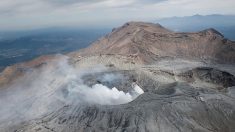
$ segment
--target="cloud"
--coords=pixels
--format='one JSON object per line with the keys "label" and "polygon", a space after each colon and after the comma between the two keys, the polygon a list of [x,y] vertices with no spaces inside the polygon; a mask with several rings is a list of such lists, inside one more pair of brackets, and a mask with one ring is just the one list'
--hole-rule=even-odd
{"label": "cloud", "polygon": [[79,4],[88,4],[101,2],[106,0],[41,0],[47,2],[49,4],[60,6],[64,5]]}
{"label": "cloud", "polygon": [[175,16],[185,16],[199,14],[203,15],[214,14],[235,14],[235,10],[234,10],[231,8],[235,6],[235,4],[234,0],[227,0],[223,1],[219,0],[168,0],[152,6],[153,9],[151,10],[155,10],[159,12],[160,16],[164,17]]}
{"label": "cloud", "polygon": [[234,8],[235,4],[234,0],[223,0],[225,1],[217,0],[2,0],[0,3],[0,19],[1,17],[0,26],[0,30],[7,30],[38,28],[54,26],[73,26],[84,27],[105,26],[111,27],[118,26],[128,21],[148,21],[156,19],[160,17],[181,16],[199,14],[205,15],[210,14],[235,14]]}
{"label": "cloud", "polygon": [[103,3],[107,3],[107,6],[109,6],[109,4],[116,5],[120,5],[118,4],[122,5],[122,3],[135,4],[149,4],[156,3],[164,1],[167,1],[165,0],[42,0],[45,1],[51,4],[56,5],[63,5],[78,4],[92,4]]}

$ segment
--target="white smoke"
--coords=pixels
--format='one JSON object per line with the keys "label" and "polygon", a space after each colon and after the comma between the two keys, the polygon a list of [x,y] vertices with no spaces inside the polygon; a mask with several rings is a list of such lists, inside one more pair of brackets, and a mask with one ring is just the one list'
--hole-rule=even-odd
{"label": "white smoke", "polygon": [[117,74],[107,73],[109,74],[105,74],[104,77],[103,75],[101,80],[105,82],[113,82],[111,81],[116,80],[122,78],[122,75],[121,74]]}
{"label": "white smoke", "polygon": [[143,89],[141,88],[136,84],[134,84],[134,91],[139,95],[144,93]]}
{"label": "white smoke", "polygon": [[[84,103],[104,105],[115,105],[127,103],[131,101],[144,92],[137,84],[131,93],[124,93],[123,91],[119,91],[118,88],[109,88],[101,84],[97,84],[90,87],[84,84],[83,85],[82,76],[88,74],[93,74],[97,72],[101,72],[106,70],[104,66],[96,66],[92,68],[86,69],[81,70],[69,65],[67,57],[60,57],[63,58],[56,62],[52,62],[43,68],[41,69],[36,69],[32,70],[24,76],[22,77],[7,88],[0,88],[0,103],[1,107],[0,112],[0,128],[10,124],[32,119],[37,118],[45,114],[60,108],[65,105],[79,105],[79,103]],[[121,77],[109,74],[108,74],[103,77],[104,80],[109,81],[115,80],[115,79]],[[134,93],[136,94],[129,94]]]}
{"label": "white smoke", "polygon": [[122,91],[120,91],[116,88],[115,87],[111,89],[106,86],[105,86],[101,84],[97,84],[95,85],[94,85],[90,88],[82,86],[77,86],[69,89],[69,94],[73,94],[73,96],[76,96],[80,98],[80,101],[85,102],[96,104],[107,105],[122,104],[127,103],[133,100],[133,98],[129,93],[125,93]]}

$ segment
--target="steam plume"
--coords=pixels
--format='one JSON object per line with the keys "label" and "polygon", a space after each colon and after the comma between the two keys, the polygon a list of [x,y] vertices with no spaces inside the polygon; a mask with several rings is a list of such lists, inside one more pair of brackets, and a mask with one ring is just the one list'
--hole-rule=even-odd
{"label": "steam plume", "polygon": [[[90,87],[84,84],[81,77],[84,75],[97,72],[101,72],[107,70],[101,66],[97,66],[93,68],[88,70],[84,69],[83,70],[79,70],[68,64],[68,57],[63,57],[59,61],[53,62],[47,66],[41,69],[34,69],[18,80],[16,81],[7,88],[0,90],[0,103],[1,107],[0,112],[0,131],[2,126],[9,125],[13,123],[17,123],[23,121],[32,119],[37,118],[45,114],[60,108],[65,105],[79,105],[79,103],[86,103],[104,105],[114,105],[127,103],[131,101],[139,95],[143,93],[142,89],[136,86],[133,90],[136,94],[135,95],[121,91],[116,88],[108,88],[107,86],[100,84],[96,84]],[[110,81],[121,76],[109,75],[108,74],[103,77],[103,80]]]}

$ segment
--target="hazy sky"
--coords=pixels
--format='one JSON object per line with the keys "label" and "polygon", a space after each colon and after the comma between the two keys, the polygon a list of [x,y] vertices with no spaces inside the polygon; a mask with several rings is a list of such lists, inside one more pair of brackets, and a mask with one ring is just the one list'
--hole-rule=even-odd
{"label": "hazy sky", "polygon": [[152,21],[162,17],[179,16],[186,16],[198,14],[204,15],[213,14],[235,14],[235,0],[0,0],[0,30],[30,29],[35,28],[40,28],[62,26],[92,27],[103,26],[115,26],[126,22],[127,21]]}

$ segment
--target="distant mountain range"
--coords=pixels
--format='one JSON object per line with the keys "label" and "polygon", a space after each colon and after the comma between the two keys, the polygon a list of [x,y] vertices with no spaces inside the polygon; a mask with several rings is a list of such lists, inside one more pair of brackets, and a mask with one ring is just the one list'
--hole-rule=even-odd
{"label": "distant mountain range", "polygon": [[208,28],[214,28],[219,31],[227,38],[232,39],[230,40],[235,40],[235,15],[220,15],[214,14],[216,15],[205,15],[207,16],[198,15],[182,17],[173,17],[161,19],[157,20],[156,22],[174,31],[189,32],[195,32]]}

